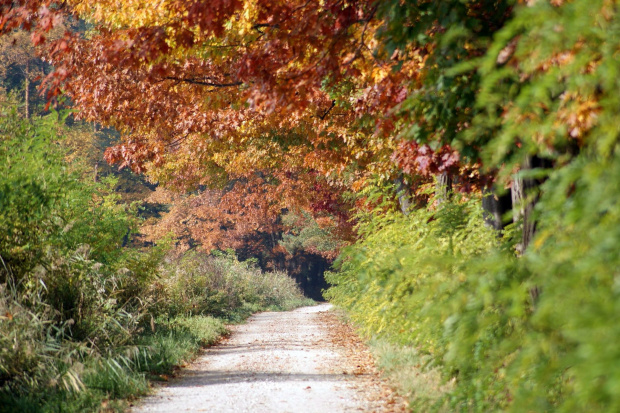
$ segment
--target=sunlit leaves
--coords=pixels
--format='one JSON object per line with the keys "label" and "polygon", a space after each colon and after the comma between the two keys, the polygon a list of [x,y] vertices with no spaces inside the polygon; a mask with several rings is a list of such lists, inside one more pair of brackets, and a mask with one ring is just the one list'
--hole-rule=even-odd
{"label": "sunlit leaves", "polygon": [[[564,163],[585,147],[592,145],[605,157],[618,139],[614,131],[617,113],[616,75],[617,61],[615,54],[619,43],[618,18],[610,2],[602,0],[594,2],[580,1],[562,3],[536,2],[520,8],[516,18],[498,33],[497,40],[480,66],[483,77],[478,106],[485,109],[475,119],[470,138],[495,131],[484,152],[487,163],[494,165],[503,165],[503,176],[508,177],[526,154],[535,154]],[[502,53],[508,49],[512,51],[502,58]]]}

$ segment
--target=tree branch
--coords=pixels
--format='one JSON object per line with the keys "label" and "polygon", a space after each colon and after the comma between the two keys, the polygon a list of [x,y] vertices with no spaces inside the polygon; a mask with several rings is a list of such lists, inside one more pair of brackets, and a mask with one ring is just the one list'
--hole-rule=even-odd
{"label": "tree branch", "polygon": [[244,83],[241,81],[222,83],[212,81],[202,80],[194,78],[181,78],[172,76],[168,76],[163,78],[166,80],[174,80],[174,81],[187,83],[213,87],[220,88],[240,86]]}
{"label": "tree branch", "polygon": [[188,132],[187,134],[181,137],[176,140],[165,145],[167,147],[174,147],[181,143],[183,141],[188,138],[191,132]]}
{"label": "tree branch", "polygon": [[[359,45],[350,61],[344,63],[345,67],[349,65],[359,57],[363,48],[367,48],[370,52],[370,48],[366,45],[364,40],[367,29],[370,22],[374,17],[378,9],[378,5],[371,10],[370,15],[366,19],[362,20],[364,22],[364,26],[361,34],[360,41]],[[376,57],[374,60],[376,61]],[[372,50],[371,53],[372,56]]]}
{"label": "tree branch", "polygon": [[332,100],[331,106],[321,115],[320,114],[319,119],[324,120],[331,110],[335,107],[336,103],[336,100]]}

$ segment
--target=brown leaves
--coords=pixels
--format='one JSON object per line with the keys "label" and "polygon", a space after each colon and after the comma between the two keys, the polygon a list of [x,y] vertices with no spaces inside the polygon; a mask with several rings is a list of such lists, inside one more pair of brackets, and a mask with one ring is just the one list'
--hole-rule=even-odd
{"label": "brown leaves", "polygon": [[339,348],[346,355],[348,364],[342,371],[342,375],[350,375],[357,376],[356,383],[364,388],[365,394],[369,395],[374,402],[372,412],[389,412],[393,413],[409,411],[407,400],[395,392],[380,375],[375,365],[374,359],[368,347],[356,333],[353,327],[339,319],[337,315],[332,312],[320,313],[321,323],[326,326],[329,336],[329,340]]}
{"label": "brown leaves", "polygon": [[104,157],[107,162],[111,164],[118,164],[119,168],[123,168],[128,167],[137,173],[142,173],[146,172],[145,161],[153,161],[156,165],[161,162],[161,156],[155,151],[150,149],[142,143],[135,142],[114,146],[106,149]]}

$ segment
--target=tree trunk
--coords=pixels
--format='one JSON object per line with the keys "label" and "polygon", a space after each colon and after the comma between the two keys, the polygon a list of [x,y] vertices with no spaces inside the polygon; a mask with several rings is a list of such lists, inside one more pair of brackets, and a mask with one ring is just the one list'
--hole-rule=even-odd
{"label": "tree trunk", "polygon": [[516,223],[520,220],[524,213],[523,205],[524,201],[523,184],[522,179],[515,176],[512,181],[511,190],[511,194],[513,209],[513,222]]}
{"label": "tree trunk", "polygon": [[495,185],[486,186],[483,190],[482,205],[484,212],[484,219],[486,224],[498,231],[503,230],[506,225],[504,218],[506,214],[513,210],[512,193],[505,193],[501,195],[498,195],[497,190],[494,186]]}
{"label": "tree trunk", "polygon": [[502,217],[502,213],[501,209],[500,200],[494,192],[492,188],[487,187],[483,190],[482,205],[484,212],[484,219],[486,224],[491,227],[498,231],[503,228]]}
{"label": "tree trunk", "polygon": [[26,119],[30,119],[30,107],[29,103],[30,97],[29,91],[30,87],[30,78],[29,80],[30,74],[30,65],[29,61],[26,61],[25,70],[25,115]]}
{"label": "tree trunk", "polygon": [[[534,208],[538,199],[537,188],[539,184],[535,179],[529,178],[514,178],[511,191],[513,207],[513,220],[516,222],[522,219],[523,223],[522,240],[520,247],[520,252],[523,253],[531,242],[534,236],[536,228],[536,223],[532,216]],[[532,156],[527,156],[524,161],[522,168],[523,171],[532,171],[535,161]]]}
{"label": "tree trunk", "polygon": [[408,215],[410,207],[413,203],[413,197],[409,186],[405,184],[402,173],[396,178],[394,180],[395,186],[398,196],[399,205],[401,210],[404,215]]}
{"label": "tree trunk", "polygon": [[452,190],[452,177],[448,172],[444,172],[436,176],[436,195],[437,203],[440,204],[444,202],[449,199],[449,195]]}
{"label": "tree trunk", "polygon": [[[538,187],[543,183],[541,181],[525,177],[527,178],[515,178],[513,181],[512,191],[513,203],[513,219],[516,222],[522,219],[523,223],[522,236],[522,241],[518,248],[518,253],[523,254],[533,239],[536,231],[536,222],[533,216],[534,208],[539,198]],[[548,167],[547,162],[544,160],[534,156],[526,156],[521,170],[529,171],[539,167]],[[533,304],[536,305],[541,291],[537,285],[530,289],[530,296]]]}

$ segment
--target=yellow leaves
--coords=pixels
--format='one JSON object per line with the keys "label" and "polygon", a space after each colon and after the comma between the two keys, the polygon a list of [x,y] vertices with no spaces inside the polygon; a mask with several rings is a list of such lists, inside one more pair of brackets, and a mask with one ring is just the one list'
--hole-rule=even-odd
{"label": "yellow leaves", "polygon": [[599,103],[592,97],[580,96],[574,93],[567,92],[563,94],[561,98],[562,104],[557,113],[557,124],[566,125],[570,137],[580,139],[588,131],[596,125],[597,120],[600,109]]}
{"label": "yellow leaves", "polygon": [[355,180],[351,186],[352,190],[355,192],[360,192],[367,184],[367,180],[363,178],[361,179],[359,179]]}
{"label": "yellow leaves", "polygon": [[[423,60],[415,49],[401,51],[392,59],[369,52],[380,44],[374,35],[381,22],[374,20],[363,4],[353,3],[339,10],[326,9],[320,4],[301,0],[269,2],[216,0],[209,2],[174,0],[68,0],[79,15],[104,29],[81,49],[72,62],[81,77],[72,91],[76,102],[90,118],[124,131],[124,142],[111,160],[147,165],[151,179],[182,191],[204,185],[214,187],[228,180],[249,180],[257,174],[287,184],[291,195],[288,204],[310,206],[313,188],[308,182],[324,184],[346,190],[352,182],[364,183],[364,177],[372,173],[388,180],[395,167],[389,159],[395,147],[391,134],[394,124],[390,110],[407,96],[407,85],[415,81]],[[356,124],[367,113],[377,121]],[[321,207],[329,211],[337,202],[331,199]],[[399,71],[392,71],[392,65],[399,65]]]}
{"label": "yellow leaves", "polygon": [[377,162],[385,166],[390,167],[389,157],[397,147],[393,137],[386,137],[375,135],[368,135],[361,133],[351,133],[344,136],[344,141],[346,145],[347,155],[348,159],[369,164]]}
{"label": "yellow leaves", "polygon": [[162,25],[167,23],[176,16],[171,14],[171,2],[167,0],[145,1],[147,0],[125,0],[121,1],[111,0],[69,0],[68,2],[79,15],[84,19],[91,22],[105,25],[110,28],[133,28]]}
{"label": "yellow leaves", "polygon": [[388,76],[391,70],[391,68],[387,67],[375,67],[371,70],[370,74],[370,78],[371,78],[373,82],[378,83],[380,82]]}
{"label": "yellow leaves", "polygon": [[231,25],[230,30],[234,30],[241,36],[245,36],[253,32],[257,32],[252,28],[258,20],[258,10],[254,2],[246,1],[248,2],[244,2],[244,7],[243,11],[240,15],[239,20],[233,25],[231,20]]}

